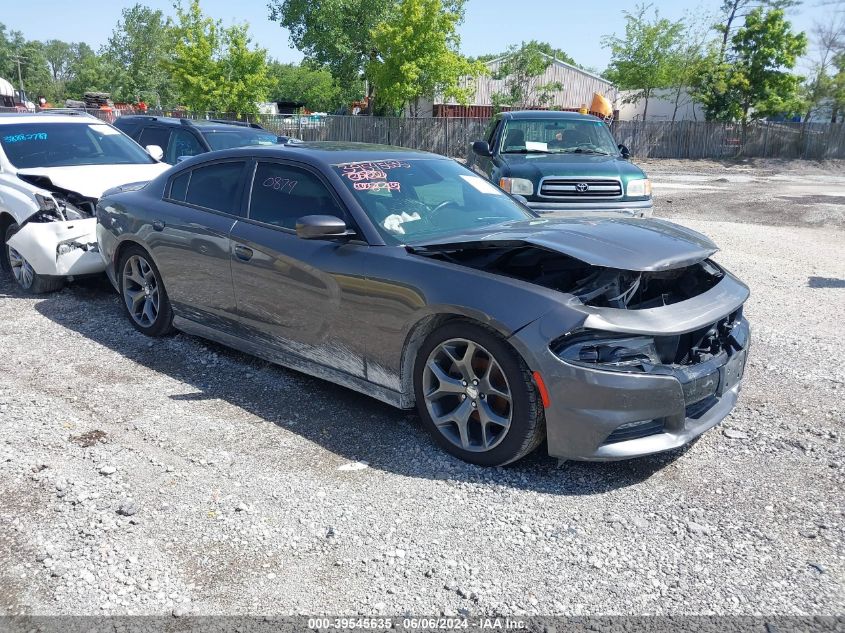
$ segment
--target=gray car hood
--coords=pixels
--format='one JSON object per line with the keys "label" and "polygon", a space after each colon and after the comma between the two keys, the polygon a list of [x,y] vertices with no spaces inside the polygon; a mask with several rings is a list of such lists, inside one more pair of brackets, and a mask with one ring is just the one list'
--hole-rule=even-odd
{"label": "gray car hood", "polygon": [[559,252],[595,266],[634,271],[660,271],[689,266],[714,254],[719,249],[709,238],[695,231],[663,220],[630,218],[591,219],[587,218],[538,218],[510,222],[448,235],[438,239],[415,244],[411,247],[429,250],[444,250],[472,245],[497,245],[526,244]]}

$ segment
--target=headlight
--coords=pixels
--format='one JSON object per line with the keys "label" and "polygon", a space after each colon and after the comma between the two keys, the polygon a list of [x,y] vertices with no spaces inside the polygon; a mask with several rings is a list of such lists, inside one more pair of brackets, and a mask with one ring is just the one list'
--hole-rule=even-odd
{"label": "headlight", "polygon": [[584,339],[566,346],[561,347],[555,352],[559,357],[571,363],[602,369],[625,371],[645,371],[651,366],[662,364],[652,337],[635,337],[608,339]]}
{"label": "headlight", "polygon": [[59,221],[64,219],[55,199],[51,196],[46,196],[35,193],[35,199],[39,207],[38,212],[32,217],[36,221],[46,222]]}
{"label": "headlight", "polygon": [[508,178],[504,177],[500,179],[499,184],[500,188],[508,193],[528,196],[533,195],[534,190],[532,180],[521,178]]}
{"label": "headlight", "polygon": [[39,206],[39,211],[53,211],[58,213],[58,206],[55,200],[52,196],[46,196],[36,193],[35,198]]}
{"label": "headlight", "polygon": [[651,196],[651,184],[649,179],[636,179],[628,182],[627,187],[627,196],[634,197]]}

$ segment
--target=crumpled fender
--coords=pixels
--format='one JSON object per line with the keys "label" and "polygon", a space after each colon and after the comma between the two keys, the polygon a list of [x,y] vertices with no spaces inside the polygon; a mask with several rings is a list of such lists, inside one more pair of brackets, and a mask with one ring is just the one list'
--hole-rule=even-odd
{"label": "crumpled fender", "polygon": [[8,240],[8,244],[20,253],[39,275],[64,276],[72,276],[103,272],[105,265],[98,252],[96,236],[96,217],[81,220],[48,222],[27,222]]}

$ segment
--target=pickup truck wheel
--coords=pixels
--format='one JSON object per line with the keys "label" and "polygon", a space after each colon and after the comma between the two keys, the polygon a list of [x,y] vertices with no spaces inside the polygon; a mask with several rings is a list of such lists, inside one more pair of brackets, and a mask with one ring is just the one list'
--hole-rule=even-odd
{"label": "pickup truck wheel", "polygon": [[17,232],[19,227],[16,223],[11,223],[6,230],[3,243],[4,268],[8,270],[20,289],[29,294],[41,294],[55,291],[63,287],[65,281],[63,277],[46,276],[36,273],[29,262],[13,247],[8,244],[8,240]]}

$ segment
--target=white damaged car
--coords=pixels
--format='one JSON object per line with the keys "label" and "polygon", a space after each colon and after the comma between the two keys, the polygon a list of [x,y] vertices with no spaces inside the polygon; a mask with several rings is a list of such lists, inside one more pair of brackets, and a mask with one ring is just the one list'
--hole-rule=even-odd
{"label": "white damaged car", "polygon": [[0,264],[24,291],[35,294],[57,290],[68,278],[102,272],[105,265],[97,249],[95,207],[98,200],[106,190],[124,184],[151,180],[170,167],[152,157],[162,155],[159,147],[149,146],[146,151],[122,132],[90,115],[42,114],[0,114],[0,260]]}

